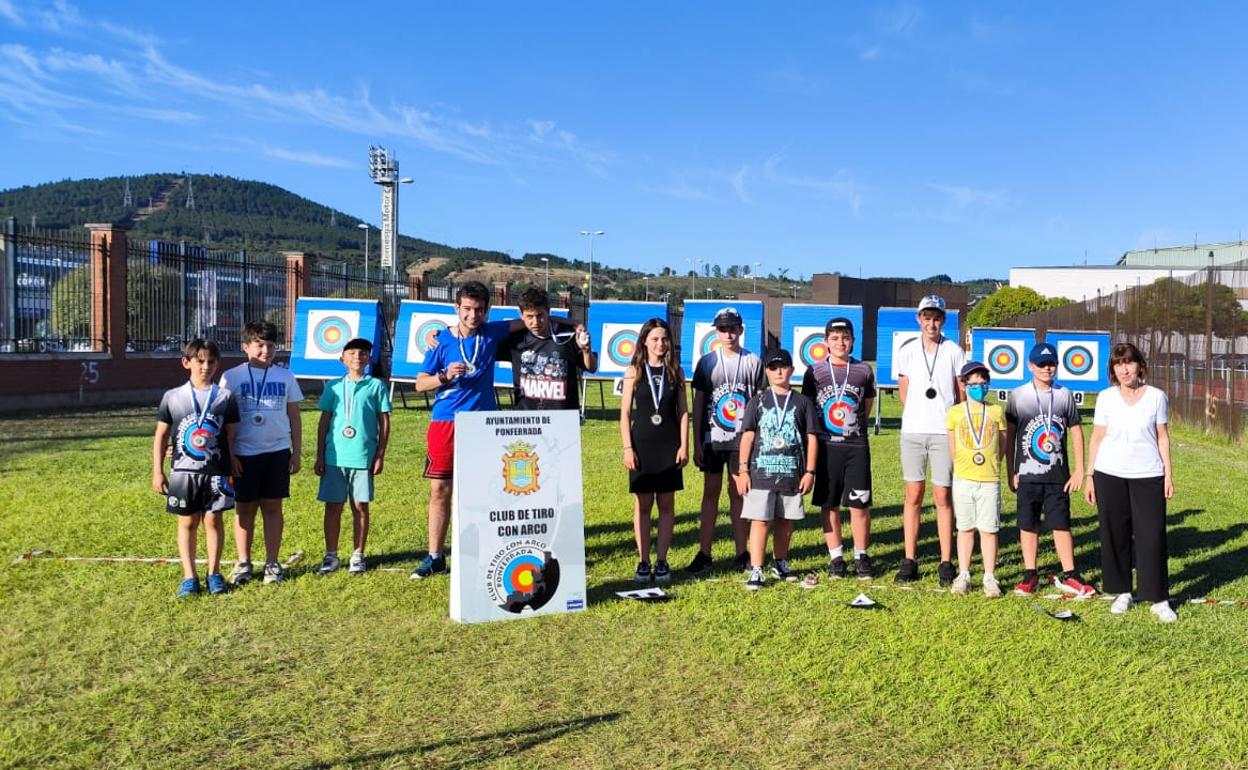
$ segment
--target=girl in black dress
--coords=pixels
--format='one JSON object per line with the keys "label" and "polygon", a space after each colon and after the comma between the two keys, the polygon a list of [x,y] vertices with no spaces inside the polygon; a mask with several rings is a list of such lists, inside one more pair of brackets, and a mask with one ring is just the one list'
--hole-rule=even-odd
{"label": "girl in black dress", "polygon": [[[638,582],[669,582],[672,576],[666,559],[674,527],[675,492],[683,488],[683,467],[687,464],[689,420],[684,374],[674,357],[670,328],[665,321],[654,317],[642,325],[631,364],[624,375],[620,414],[620,425],[623,448],[623,463],[629,471],[629,489],[635,496],[633,523],[639,561],[634,580]],[[651,508],[657,500],[659,510],[657,560],[652,571],[650,560],[651,534]]]}

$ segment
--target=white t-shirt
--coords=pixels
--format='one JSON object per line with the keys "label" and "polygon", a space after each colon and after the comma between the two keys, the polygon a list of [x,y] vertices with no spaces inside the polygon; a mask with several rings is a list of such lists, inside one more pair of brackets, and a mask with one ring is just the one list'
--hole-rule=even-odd
{"label": "white t-shirt", "polygon": [[[902,416],[901,433],[946,434],[946,413],[955,402],[957,391],[956,378],[965,362],[965,353],[957,343],[947,338],[942,339],[934,354],[926,352],[920,337],[904,343],[900,349],[894,367],[898,375],[908,377],[908,390]],[[937,390],[936,398],[927,398],[925,394],[930,386]]]}
{"label": "white t-shirt", "polygon": [[1146,386],[1139,400],[1129,406],[1124,401],[1117,386],[1099,392],[1095,408],[1093,425],[1105,427],[1105,434],[1096,455],[1094,470],[1122,478],[1148,478],[1164,475],[1164,466],[1157,442],[1157,425],[1167,423],[1168,399],[1164,392],[1155,387]]}
{"label": "white t-shirt", "polygon": [[249,456],[291,449],[290,423],[286,408],[287,404],[303,401],[303,394],[295,378],[287,368],[273,364],[262,370],[245,363],[226,371],[221,377],[220,384],[234,393],[238,403],[240,417],[233,449],[234,455]]}

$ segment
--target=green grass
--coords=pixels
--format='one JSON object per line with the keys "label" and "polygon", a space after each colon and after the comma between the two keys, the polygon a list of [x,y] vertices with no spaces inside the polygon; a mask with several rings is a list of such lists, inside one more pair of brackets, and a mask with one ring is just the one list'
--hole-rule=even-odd
{"label": "green grass", "polygon": [[[430,768],[515,767],[1175,768],[1248,767],[1247,606],[1181,606],[1179,624],[1160,625],[1143,609],[1114,618],[1103,601],[1072,605],[1081,622],[1061,624],[1034,612],[1032,600],[952,596],[934,591],[935,533],[930,508],[924,513],[921,589],[901,592],[890,581],[901,552],[896,423],[873,441],[877,507],[873,554],[884,575],[868,591],[888,609],[860,612],[845,605],[862,586],[847,580],[810,591],[775,584],[752,596],[730,572],[672,585],[673,601],[654,605],[614,600],[635,565],[625,471],[619,466],[618,429],[613,417],[596,413],[584,429],[590,605],[585,613],[465,627],[447,620],[447,578],[416,584],[406,577],[424,546],[427,486],[420,478],[425,410],[399,410],[370,540],[371,563],[400,570],[318,578],[309,572],[323,550],[313,475],[296,476],[283,551],[308,554],[282,587],[252,586],[224,597],[175,602],[176,566],[8,560],[35,547],[60,555],[173,556],[175,526],[148,487],[151,410],[0,420],[0,767]],[[1172,593],[1248,600],[1248,522],[1242,449],[1176,427],[1176,497],[1169,508]],[[687,471],[672,562],[680,568],[694,555],[700,475]],[[1080,501],[1075,505],[1077,557],[1087,577],[1100,583],[1095,514]],[[797,567],[820,569],[827,556],[813,515],[794,537]],[[1007,493],[1000,576],[1012,585],[1020,569],[1012,499]],[[714,555],[722,562],[732,556],[725,523]],[[1042,542],[1042,570],[1055,567],[1048,540]],[[305,411],[305,436],[316,418]]]}

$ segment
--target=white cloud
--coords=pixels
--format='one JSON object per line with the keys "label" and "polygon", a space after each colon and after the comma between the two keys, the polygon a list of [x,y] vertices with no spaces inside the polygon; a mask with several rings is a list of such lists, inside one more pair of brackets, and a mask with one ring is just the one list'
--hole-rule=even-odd
{"label": "white cloud", "polygon": [[307,165],[342,168],[350,168],[357,165],[341,159],[324,155],[314,151],[300,151],[277,147],[266,147],[263,152],[266,156]]}
{"label": "white cloud", "polygon": [[750,169],[749,165],[742,165],[738,171],[729,178],[730,183],[740,201],[747,204],[753,204],[754,200],[750,197],[746,188],[746,179]]}
{"label": "white cloud", "polygon": [[679,200],[694,202],[710,200],[714,197],[709,190],[692,184],[683,176],[678,176],[668,184],[658,185],[643,184],[639,187],[645,192],[661,195]]}
{"label": "white cloud", "polygon": [[780,186],[804,191],[817,197],[842,203],[848,206],[852,214],[856,217],[860,216],[866,187],[854,179],[847,169],[840,169],[830,177],[823,177],[792,175],[785,172],[780,167],[784,157],[783,153],[775,153],[763,163],[763,176],[768,182]]}
{"label": "white cloud", "polygon": [[10,0],[0,0],[0,17],[5,19],[14,25],[20,27],[25,27],[25,22],[18,13]]}

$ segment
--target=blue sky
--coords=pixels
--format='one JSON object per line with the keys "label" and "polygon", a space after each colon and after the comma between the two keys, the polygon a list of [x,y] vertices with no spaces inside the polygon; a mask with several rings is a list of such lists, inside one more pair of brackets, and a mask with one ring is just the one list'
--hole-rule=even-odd
{"label": "blue sky", "polygon": [[1246,223],[1243,184],[1248,164],[1248,47],[1242,43],[1248,7],[1237,3],[660,3],[596,4],[224,2],[220,3],[40,3],[0,0],[0,188],[71,178],[182,170],[263,180],[375,222],[379,197],[366,172],[367,145],[377,142],[394,150],[414,184],[402,188],[401,231],[447,244],[585,256],[584,228],[604,229],[594,251],[606,263],[652,270],[698,258],[725,265],[761,262],[763,273],[787,266],[792,274],[1001,276],[1018,264],[1108,263],[1130,248],[1238,238]]}

